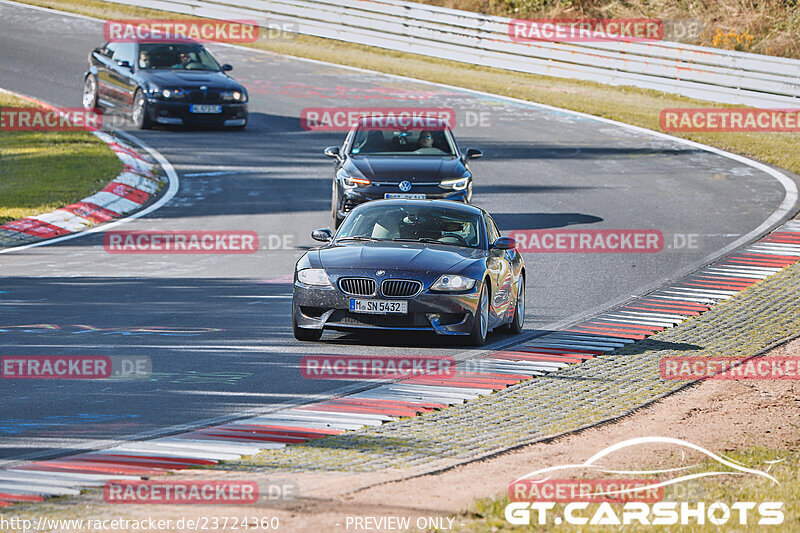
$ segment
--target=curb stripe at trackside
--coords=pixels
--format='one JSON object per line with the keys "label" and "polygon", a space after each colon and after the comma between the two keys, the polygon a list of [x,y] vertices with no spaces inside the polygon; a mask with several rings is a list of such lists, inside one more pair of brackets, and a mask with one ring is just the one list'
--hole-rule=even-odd
{"label": "curb stripe at trackside", "polygon": [[[147,215],[167,203],[177,192],[179,187],[178,176],[165,158],[136,138],[124,132],[116,132],[116,136],[94,128],[87,128],[91,133],[109,145],[123,164],[123,171],[101,191],[76,203],[43,215],[12,221],[0,226],[0,237],[14,245],[0,249],[0,254],[51,244],[101,231],[105,231],[119,224]],[[165,181],[155,172],[156,167],[161,167],[165,173],[168,189],[158,200],[147,207],[142,207]],[[57,109],[56,107],[37,99],[0,89],[4,93],[11,94],[50,109]],[[140,152],[119,138],[127,138],[131,144],[138,144],[156,163],[149,161]],[[109,191],[125,191],[126,198]],[[38,239],[30,243],[31,237]]]}

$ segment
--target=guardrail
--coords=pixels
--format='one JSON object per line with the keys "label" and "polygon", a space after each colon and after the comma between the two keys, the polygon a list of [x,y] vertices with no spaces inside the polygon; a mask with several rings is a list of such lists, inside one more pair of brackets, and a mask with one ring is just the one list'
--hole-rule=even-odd
{"label": "guardrail", "polygon": [[238,0],[218,0],[214,2],[199,0],[109,0],[114,3],[164,10],[203,18],[255,20],[263,27],[435,57],[473,64],[535,74],[592,81],[613,85],[628,85],[678,94],[709,101],[758,107],[800,108],[800,60],[745,53],[664,41],[636,42],[615,41],[558,43],[554,42],[514,43],[507,34],[511,19],[397,0]]}

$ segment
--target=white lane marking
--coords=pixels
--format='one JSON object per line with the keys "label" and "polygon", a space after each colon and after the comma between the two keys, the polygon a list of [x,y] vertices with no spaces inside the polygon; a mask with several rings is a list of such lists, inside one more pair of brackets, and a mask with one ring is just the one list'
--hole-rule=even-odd
{"label": "white lane marking", "polygon": [[594,340],[600,342],[605,342],[627,344],[637,342],[631,339],[610,336],[574,333],[570,332],[560,332],[562,333],[548,335],[547,338],[569,340]]}
{"label": "white lane marking", "polygon": [[738,277],[756,280],[762,280],[769,276],[765,275],[760,275],[745,271],[741,272],[733,270],[721,270],[709,268],[698,273],[698,275],[719,277],[719,276],[735,278]]}
{"label": "white lane marking", "polygon": [[768,274],[766,275],[771,275],[783,270],[782,268],[761,266],[750,266],[747,264],[733,264],[730,263],[712,267],[715,268],[733,270],[741,270],[754,272]]}
{"label": "white lane marking", "polygon": [[698,294],[666,290],[668,291],[663,291],[667,294],[678,295],[687,299],[690,298],[704,298],[703,302],[704,301],[709,302],[715,306],[719,301],[729,299],[734,295],[702,295]]}
{"label": "white lane marking", "polygon": [[208,440],[185,439],[174,437],[164,437],[152,440],[157,444],[182,448],[196,449],[200,451],[207,450],[214,452],[243,455],[249,455],[257,452],[259,448],[252,446],[247,446],[234,443],[227,444],[222,444]]}
{"label": "white lane marking", "polygon": [[547,372],[541,371],[533,371],[510,365],[501,365],[487,362],[483,362],[475,365],[470,365],[470,370],[486,373],[514,374],[532,376],[543,375]]}
{"label": "white lane marking", "polygon": [[654,312],[636,311],[621,310],[617,313],[628,315],[647,317],[651,317],[657,319],[674,320],[680,322],[685,320],[689,317],[682,315],[677,315],[661,313]]}
{"label": "white lane marking", "polygon": [[730,290],[716,289],[712,288],[706,289],[683,287],[670,287],[675,290],[684,291],[690,294],[696,294],[712,296],[717,297],[718,295],[725,296],[731,296],[737,294],[742,291],[734,290]]}
{"label": "white lane marking", "polygon": [[184,173],[182,177],[204,177],[219,176],[240,174],[240,172],[228,171],[218,171],[214,172],[206,172],[188,173]]}
{"label": "white lane marking", "polygon": [[44,485],[67,486],[71,487],[80,486],[100,486],[104,484],[106,480],[92,480],[86,479],[82,480],[78,480],[74,478],[67,478],[61,477],[55,472],[47,472],[47,474],[53,474],[45,477],[39,476],[32,476],[25,473],[4,471],[0,470],[0,481],[4,481],[15,482],[20,481]]}
{"label": "white lane marking", "polygon": [[532,344],[524,344],[523,347],[528,348],[557,349],[557,348],[572,349],[589,349],[601,351],[613,351],[614,347],[605,346],[580,344],[576,343],[554,342],[537,342]]}
{"label": "white lane marking", "polygon": [[[328,411],[322,409],[318,410],[308,409],[303,411],[316,417],[316,419],[335,421],[345,421],[363,423],[369,423],[369,421],[373,421],[386,422],[396,420],[399,416],[394,416],[379,414],[372,414],[347,411],[347,407],[342,407],[342,411]],[[358,406],[352,406],[355,410]]]}
{"label": "white lane marking", "polygon": [[568,363],[552,361],[513,360],[489,358],[481,359],[479,361],[486,361],[497,364],[508,364],[520,367],[520,368],[538,371],[552,372],[570,366]]}
{"label": "white lane marking", "polygon": [[92,222],[71,212],[58,209],[50,212],[39,215],[34,215],[27,218],[41,221],[51,225],[59,227],[68,231],[79,231],[92,225]]}
{"label": "white lane marking", "polygon": [[67,471],[59,472],[28,470],[23,470],[12,468],[2,472],[7,473],[18,473],[29,477],[34,480],[40,477],[46,479],[56,477],[60,479],[71,479],[75,480],[76,484],[80,484],[85,481],[102,481],[114,479],[128,479],[132,480],[141,479],[141,476],[116,474],[92,474],[69,472]]}
{"label": "white lane marking", "polygon": [[697,303],[704,305],[712,306],[717,304],[717,300],[715,300],[703,297],[694,296],[683,294],[679,296],[673,293],[669,293],[662,291],[659,292],[652,295],[659,298],[668,299],[686,301]]}
{"label": "white lane marking", "polygon": [[209,457],[210,452],[206,451],[202,452],[190,449],[170,449],[153,445],[143,445],[139,446],[131,445],[126,445],[117,448],[102,450],[102,453],[137,454],[146,454],[147,456],[184,458],[214,460],[231,460],[240,457],[234,454],[221,454],[223,453],[214,454],[214,457]]}
{"label": "white lane marking", "polygon": [[124,184],[151,194],[156,193],[158,189],[157,184],[153,181],[142,177],[136,174],[129,172],[124,172],[114,179],[114,182]]}
{"label": "white lane marking", "polygon": [[613,315],[603,315],[593,320],[596,320],[606,322],[613,322],[637,325],[663,327],[671,328],[674,325],[670,322],[660,322],[640,319],[636,319],[631,317],[625,317],[617,318]]}
{"label": "white lane marking", "polygon": [[94,204],[106,209],[122,215],[139,208],[141,204],[117,195],[107,191],[100,191],[82,200],[84,202]]}
{"label": "white lane marking", "polygon": [[602,341],[595,339],[584,339],[565,336],[554,336],[549,335],[536,338],[536,342],[540,344],[543,342],[550,344],[554,343],[565,344],[580,346],[592,346],[611,347],[615,348],[624,346],[624,343],[606,341]]}
{"label": "white lane marking", "polygon": [[81,491],[78,489],[48,485],[25,483],[0,483],[0,492],[16,493],[23,494],[36,494],[44,496],[79,495]]}
{"label": "white lane marking", "polygon": [[465,388],[431,385],[421,385],[397,384],[387,386],[387,390],[405,391],[421,393],[430,393],[442,397],[448,397],[465,399],[472,399],[489,394],[494,391],[489,389]]}
{"label": "white lane marking", "polygon": [[240,422],[243,424],[266,425],[285,426],[302,428],[329,429],[354,430],[362,428],[366,425],[362,423],[328,422],[323,422],[308,418],[303,419],[290,417],[260,417],[253,419],[246,419]]}

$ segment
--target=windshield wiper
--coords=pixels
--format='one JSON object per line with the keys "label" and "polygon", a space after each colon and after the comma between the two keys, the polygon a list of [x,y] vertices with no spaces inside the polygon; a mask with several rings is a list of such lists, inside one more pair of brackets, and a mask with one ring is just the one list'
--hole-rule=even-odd
{"label": "windshield wiper", "polygon": [[393,238],[392,241],[401,242],[419,242],[428,243],[447,244],[440,241],[436,239],[430,238]]}
{"label": "windshield wiper", "polygon": [[377,242],[381,239],[370,238],[372,237],[354,236],[350,236],[348,237],[343,237],[336,240],[336,242],[348,241],[367,242]]}

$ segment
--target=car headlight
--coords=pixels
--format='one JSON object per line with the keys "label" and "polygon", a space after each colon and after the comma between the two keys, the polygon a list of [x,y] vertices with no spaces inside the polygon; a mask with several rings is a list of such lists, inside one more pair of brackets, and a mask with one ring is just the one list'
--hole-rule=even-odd
{"label": "car headlight", "polygon": [[348,188],[363,187],[370,185],[371,181],[365,178],[344,177],[343,181],[344,187]]}
{"label": "car headlight", "polygon": [[463,190],[467,188],[469,181],[469,177],[463,177],[456,179],[444,180],[440,182],[440,187],[445,188],[450,188],[454,190]]}
{"label": "car headlight", "polygon": [[223,91],[221,94],[222,99],[226,101],[230,101],[243,102],[247,100],[246,94],[242,91],[235,90],[233,91]]}
{"label": "car headlight", "polygon": [[177,88],[175,89],[164,89],[160,91],[160,95],[164,98],[169,99],[178,99],[183,97],[185,93],[184,89]]}
{"label": "car headlight", "polygon": [[331,286],[330,280],[324,270],[325,269],[311,268],[298,271],[297,276],[299,281],[304,284],[307,285],[319,287],[324,287]]}
{"label": "car headlight", "polygon": [[337,174],[337,178],[341,179],[342,186],[347,189],[352,189],[358,187],[363,187],[368,186],[372,183],[370,180],[363,177],[356,177],[348,176],[347,173],[341,170]]}
{"label": "car headlight", "polygon": [[476,280],[468,277],[457,275],[450,275],[444,274],[430,287],[431,290],[440,291],[463,291],[471,289],[475,286]]}

